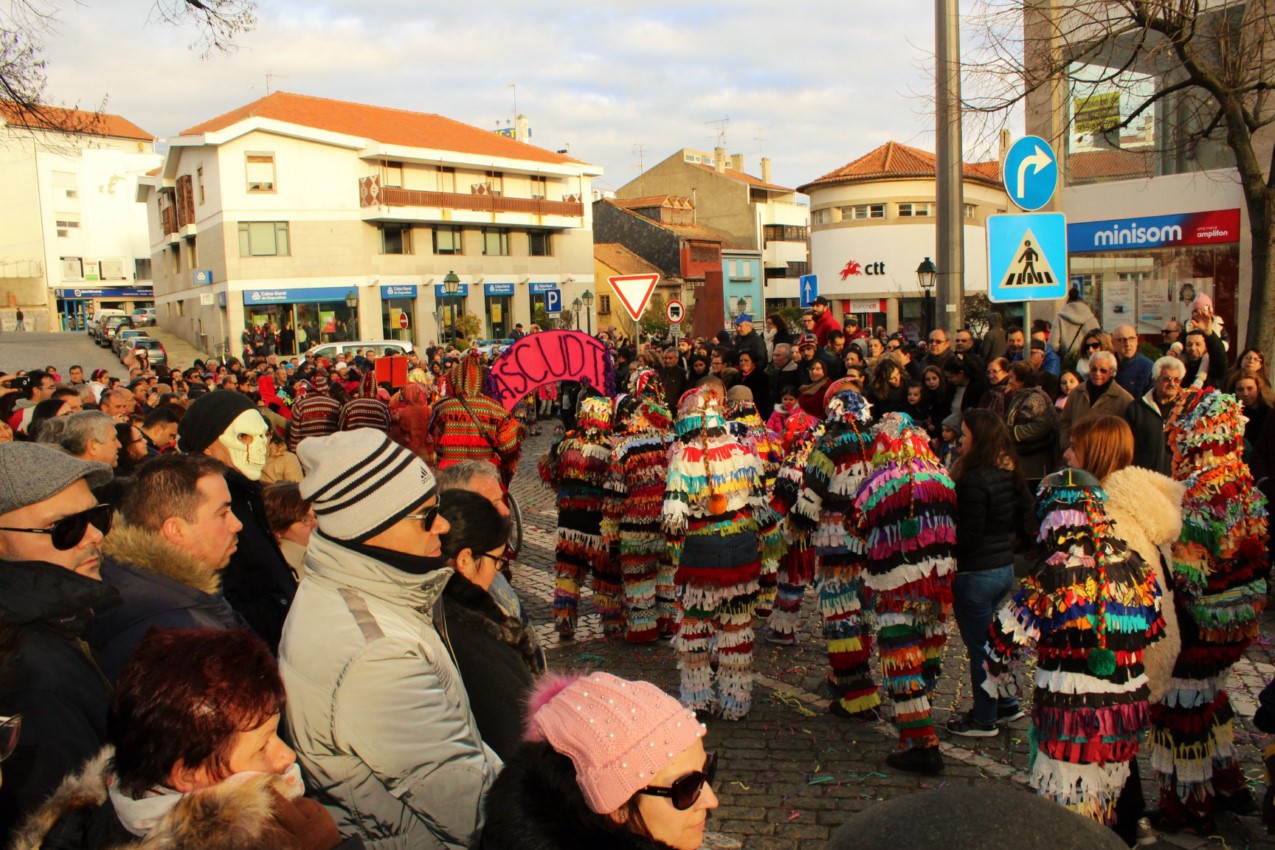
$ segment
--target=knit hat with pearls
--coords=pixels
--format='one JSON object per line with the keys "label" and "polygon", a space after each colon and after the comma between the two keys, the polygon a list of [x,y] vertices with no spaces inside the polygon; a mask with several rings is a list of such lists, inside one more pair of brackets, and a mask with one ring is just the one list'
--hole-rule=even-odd
{"label": "knit hat with pearls", "polygon": [[590,809],[601,815],[618,810],[640,790],[650,785],[655,776],[707,732],[694,713],[650,682],[624,680],[608,673],[596,672],[584,677],[549,677],[533,694],[529,702],[526,736],[529,741],[547,741],[555,751],[570,758],[576,768],[577,782]]}

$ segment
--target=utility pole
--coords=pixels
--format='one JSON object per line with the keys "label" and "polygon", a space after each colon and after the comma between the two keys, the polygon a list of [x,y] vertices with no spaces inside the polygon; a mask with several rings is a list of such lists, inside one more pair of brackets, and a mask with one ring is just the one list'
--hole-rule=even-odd
{"label": "utility pole", "polygon": [[959,16],[957,0],[935,0],[936,61],[935,66],[936,92],[937,226],[938,306],[943,315],[936,318],[936,324],[946,329],[950,339],[963,324],[962,301],[964,294],[963,189],[963,150],[961,120]]}

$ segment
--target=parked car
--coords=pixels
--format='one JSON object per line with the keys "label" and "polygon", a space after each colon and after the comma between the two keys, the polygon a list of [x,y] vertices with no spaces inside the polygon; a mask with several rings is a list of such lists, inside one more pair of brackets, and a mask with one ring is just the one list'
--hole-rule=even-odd
{"label": "parked car", "polygon": [[105,322],[111,318],[125,317],[126,315],[123,310],[111,308],[103,308],[97,310],[87,323],[87,330],[89,334],[94,340],[100,344],[100,339]]}
{"label": "parked car", "polygon": [[96,341],[100,345],[106,347],[111,347],[113,340],[118,332],[122,329],[132,329],[131,318],[127,316],[115,316],[107,319],[102,326],[101,332]]}
{"label": "parked car", "polygon": [[145,336],[145,331],[131,327],[126,328],[120,327],[111,342],[111,347],[115,354],[122,359],[125,350],[129,340],[136,337]]}
{"label": "parked car", "polygon": [[361,350],[373,350],[377,356],[396,355],[403,355],[414,351],[414,346],[410,342],[391,340],[369,340],[367,341],[355,341],[324,343],[309,349],[304,354],[331,360],[339,353],[345,353],[347,357],[351,357]]}
{"label": "parked car", "polygon": [[493,339],[477,340],[472,344],[471,349],[476,350],[489,358],[493,358],[506,348],[516,341],[509,338],[503,339]]}
{"label": "parked car", "polygon": [[162,343],[157,339],[147,336],[138,336],[129,340],[121,357],[121,362],[127,360],[129,356],[135,356],[139,350],[145,350],[151,367],[167,365],[167,353]]}
{"label": "parked car", "polygon": [[142,307],[134,310],[131,317],[134,327],[151,326],[155,325],[156,321],[156,312],[154,307]]}

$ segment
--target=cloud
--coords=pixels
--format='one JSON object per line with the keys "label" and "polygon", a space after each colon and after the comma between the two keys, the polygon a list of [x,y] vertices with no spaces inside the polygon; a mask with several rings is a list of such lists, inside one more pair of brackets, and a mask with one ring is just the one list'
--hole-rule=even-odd
{"label": "cloud", "polygon": [[921,0],[876,4],[808,0],[785,7],[760,0],[676,3],[659,0],[566,6],[541,0],[490,0],[482,4],[420,4],[403,0],[366,0],[357,4],[262,2],[256,30],[240,39],[238,51],[203,59],[187,48],[195,34],[150,19],[152,0],[88,0],[62,10],[62,23],[47,49],[50,100],[91,105],[109,94],[108,109],[163,137],[266,95],[267,74],[274,89],[438,113],[492,130],[512,117],[514,105],[530,119],[535,144],[555,150],[569,145],[572,156],[604,166],[604,182],[616,187],[638,176],[638,144],[648,166],[684,147],[712,149],[723,126],[728,150],[745,154],[747,171],[757,174],[760,155],[771,157],[774,181],[791,187],[816,178],[890,139],[931,147],[933,123],[918,92],[932,91],[925,54],[932,43],[933,2]]}

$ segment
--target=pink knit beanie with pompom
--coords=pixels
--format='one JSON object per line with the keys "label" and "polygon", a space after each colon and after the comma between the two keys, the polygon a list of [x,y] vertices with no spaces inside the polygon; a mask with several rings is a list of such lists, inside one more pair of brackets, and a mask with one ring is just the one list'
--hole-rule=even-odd
{"label": "pink knit beanie with pompom", "polygon": [[650,682],[624,680],[607,673],[597,672],[584,677],[549,677],[533,693],[528,704],[527,740],[546,740],[555,751],[570,758],[576,770],[578,784],[591,810],[604,815],[617,810],[707,731],[691,711]]}

